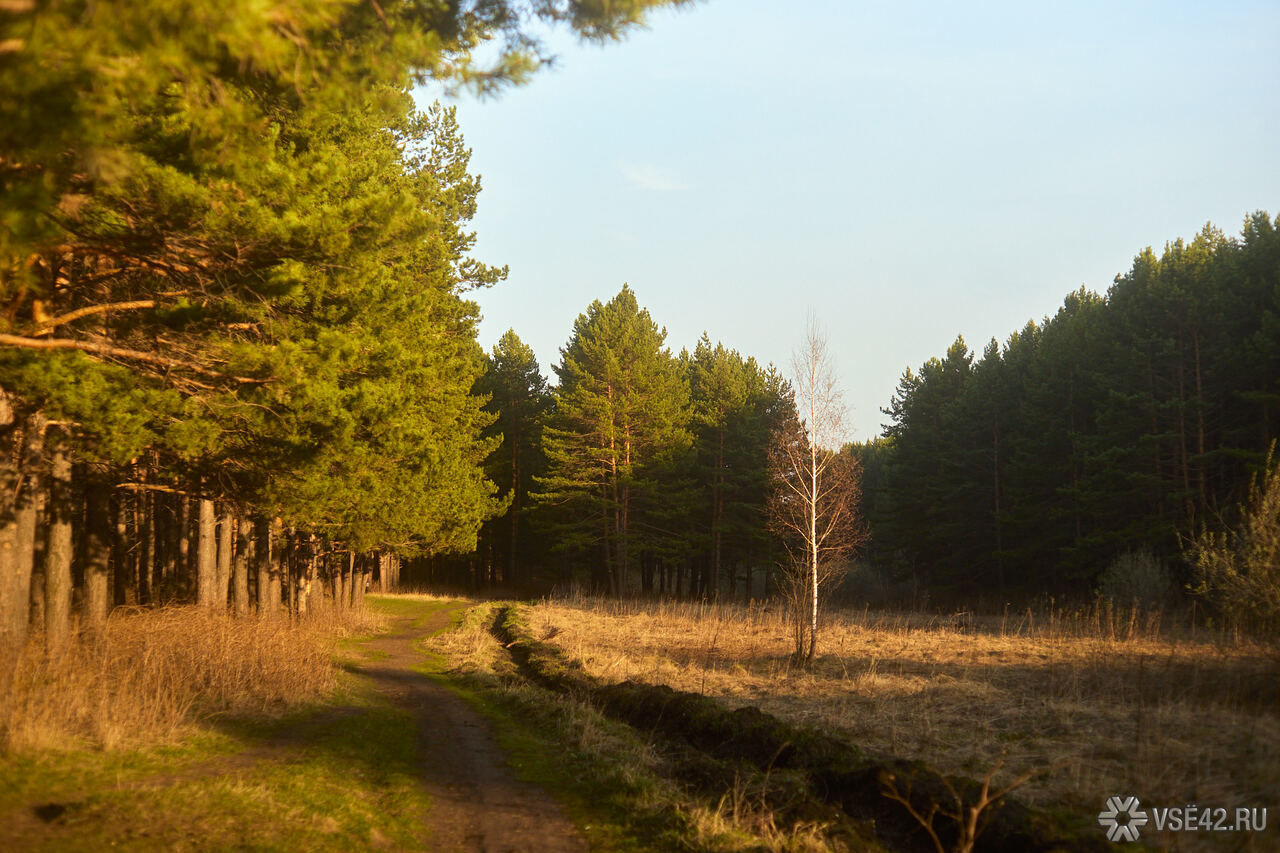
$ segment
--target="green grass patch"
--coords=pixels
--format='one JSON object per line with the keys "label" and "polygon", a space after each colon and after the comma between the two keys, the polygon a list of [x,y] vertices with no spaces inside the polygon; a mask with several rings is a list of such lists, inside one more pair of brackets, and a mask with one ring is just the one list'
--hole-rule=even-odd
{"label": "green grass patch", "polygon": [[365,602],[376,611],[395,618],[408,617],[412,618],[411,626],[416,629],[425,628],[438,612],[465,608],[468,602],[445,599],[426,599],[386,595],[368,595]]}
{"label": "green grass patch", "polygon": [[116,845],[138,850],[165,849],[345,850],[388,848],[410,850],[431,849],[422,836],[422,819],[430,806],[415,773],[415,726],[411,715],[374,699],[361,706],[324,707],[274,720],[242,718],[217,721],[215,729],[194,734],[176,746],[133,751],[56,753],[13,759],[0,766],[0,848],[26,850],[97,850]]}

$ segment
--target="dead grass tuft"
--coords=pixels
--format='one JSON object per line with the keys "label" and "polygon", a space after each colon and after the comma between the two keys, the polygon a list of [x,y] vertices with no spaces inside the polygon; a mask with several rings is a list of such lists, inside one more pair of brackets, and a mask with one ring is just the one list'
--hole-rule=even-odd
{"label": "dead grass tuft", "polygon": [[341,637],[370,630],[380,623],[373,613],[322,609],[303,620],[242,618],[197,607],[168,607],[159,609],[114,611],[101,636],[82,635],[55,659],[46,658],[39,635],[12,654],[0,655],[0,752],[8,753],[89,745],[105,748],[171,737],[189,723],[212,714],[269,711],[318,699],[336,688],[338,671],[333,662],[336,646]]}

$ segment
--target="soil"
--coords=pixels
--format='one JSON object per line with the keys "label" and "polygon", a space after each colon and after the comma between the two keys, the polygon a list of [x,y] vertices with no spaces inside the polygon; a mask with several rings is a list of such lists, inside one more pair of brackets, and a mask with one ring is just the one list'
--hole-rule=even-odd
{"label": "soil", "polygon": [[371,679],[392,702],[413,712],[417,721],[421,777],[434,806],[425,817],[432,849],[443,851],[482,851],[486,853],[519,853],[541,851],[548,853],[576,853],[588,850],[586,841],[547,793],[535,785],[518,780],[486,721],[457,696],[413,668],[423,662],[423,653],[414,649],[416,642],[447,627],[449,613],[441,609],[418,628],[408,616],[395,621],[390,631],[364,643],[367,648],[387,655],[351,667]]}

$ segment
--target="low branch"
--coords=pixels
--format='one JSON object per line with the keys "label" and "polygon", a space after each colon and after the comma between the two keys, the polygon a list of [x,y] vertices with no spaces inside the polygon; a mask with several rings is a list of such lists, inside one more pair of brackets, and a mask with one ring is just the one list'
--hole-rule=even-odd
{"label": "low branch", "polygon": [[206,497],[201,494],[184,490],[169,486],[137,482],[116,483],[114,488],[136,491],[149,491],[193,497]]}
{"label": "low branch", "polygon": [[44,321],[32,334],[37,336],[42,335],[56,328],[87,316],[110,312],[154,308],[156,304],[154,300],[137,300],[132,301],[94,305],[68,312]]}
{"label": "low branch", "polygon": [[0,345],[37,349],[70,349],[98,355],[109,356],[153,364],[170,369],[185,369],[199,374],[246,384],[261,383],[266,380],[230,375],[193,363],[141,351],[126,349],[96,342],[67,339],[45,339],[25,337],[6,334],[0,334]]}

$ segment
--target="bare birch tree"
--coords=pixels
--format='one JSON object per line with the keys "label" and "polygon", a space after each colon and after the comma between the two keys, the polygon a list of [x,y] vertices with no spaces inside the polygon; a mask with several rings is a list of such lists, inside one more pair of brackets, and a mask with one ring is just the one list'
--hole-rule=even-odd
{"label": "bare birch tree", "polygon": [[775,431],[771,445],[771,472],[775,488],[768,507],[771,525],[785,545],[787,557],[783,565],[784,587],[792,611],[796,662],[811,663],[816,652],[820,595],[844,573],[849,555],[866,537],[857,513],[860,473],[856,458],[839,450],[845,439],[845,407],[826,340],[815,319],[810,316],[804,343],[793,355],[792,389],[794,413]]}

